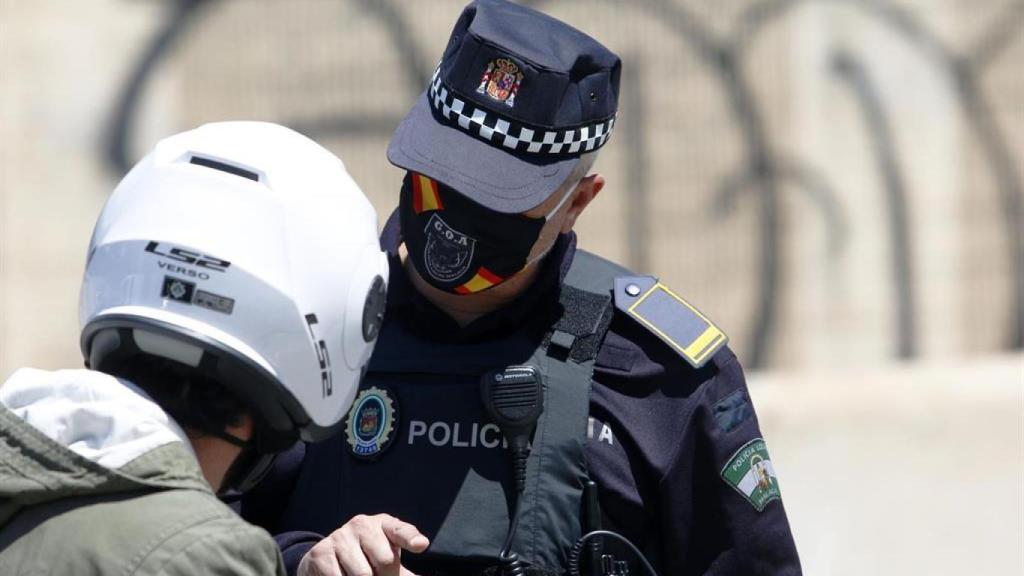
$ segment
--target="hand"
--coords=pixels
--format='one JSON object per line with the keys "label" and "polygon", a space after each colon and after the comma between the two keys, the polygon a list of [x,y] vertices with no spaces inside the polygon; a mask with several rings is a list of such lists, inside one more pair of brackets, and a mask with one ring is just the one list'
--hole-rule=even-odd
{"label": "hand", "polygon": [[358,515],[312,547],[301,560],[297,572],[298,576],[416,576],[401,566],[400,557],[402,548],[414,553],[423,552],[429,545],[429,540],[412,525],[386,514],[380,514],[373,516]]}

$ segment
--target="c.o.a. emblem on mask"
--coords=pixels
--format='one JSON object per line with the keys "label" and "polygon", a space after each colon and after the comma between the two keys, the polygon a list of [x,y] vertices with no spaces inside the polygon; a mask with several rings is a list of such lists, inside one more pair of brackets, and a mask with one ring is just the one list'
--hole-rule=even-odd
{"label": "c.o.a. emblem on mask", "polygon": [[431,217],[425,229],[426,239],[424,254],[425,265],[428,273],[436,280],[443,282],[449,282],[460,278],[468,271],[473,257],[476,240],[469,236],[451,228],[436,212]]}

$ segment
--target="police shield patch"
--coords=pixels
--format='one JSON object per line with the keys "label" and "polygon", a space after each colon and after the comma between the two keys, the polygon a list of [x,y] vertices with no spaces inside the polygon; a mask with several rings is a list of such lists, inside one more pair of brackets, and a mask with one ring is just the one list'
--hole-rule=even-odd
{"label": "police shield patch", "polygon": [[348,444],[353,455],[359,458],[374,459],[390,445],[397,429],[398,415],[397,403],[388,390],[376,387],[371,387],[360,392],[354,402],[347,419],[345,428]]}
{"label": "police shield patch", "polygon": [[426,241],[424,252],[424,258],[427,271],[434,279],[443,282],[448,282],[461,278],[468,270],[474,253],[476,240],[468,235],[459,232],[450,227],[436,212],[431,217],[425,229]]}
{"label": "police shield patch", "polygon": [[736,452],[723,469],[721,473],[723,479],[746,499],[760,513],[771,500],[781,499],[777,478],[768,454],[765,442],[761,437],[747,443]]}

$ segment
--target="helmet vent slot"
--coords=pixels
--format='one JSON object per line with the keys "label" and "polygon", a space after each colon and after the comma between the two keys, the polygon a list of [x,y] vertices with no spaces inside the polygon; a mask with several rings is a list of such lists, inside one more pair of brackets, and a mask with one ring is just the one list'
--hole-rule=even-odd
{"label": "helmet vent slot", "polygon": [[217,170],[258,182],[260,179],[258,174],[252,171],[208,158],[197,156],[192,156],[189,163]]}
{"label": "helmet vent slot", "polygon": [[204,351],[198,346],[157,333],[137,329],[133,329],[133,336],[136,346],[143,352],[176,361],[194,368],[199,367]]}

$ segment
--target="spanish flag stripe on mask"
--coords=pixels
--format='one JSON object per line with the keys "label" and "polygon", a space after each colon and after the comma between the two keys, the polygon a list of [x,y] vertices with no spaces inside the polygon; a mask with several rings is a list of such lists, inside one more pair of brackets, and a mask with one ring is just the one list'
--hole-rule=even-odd
{"label": "spanish flag stripe on mask", "polygon": [[471,280],[460,286],[455,289],[459,294],[468,294],[478,292],[489,288],[502,282],[504,279],[491,272],[484,267],[480,267],[477,272]]}
{"label": "spanish flag stripe on mask", "polygon": [[414,201],[414,208],[417,215],[427,211],[443,210],[443,206],[438,192],[437,183],[433,180],[425,176],[413,173],[412,178]]}

